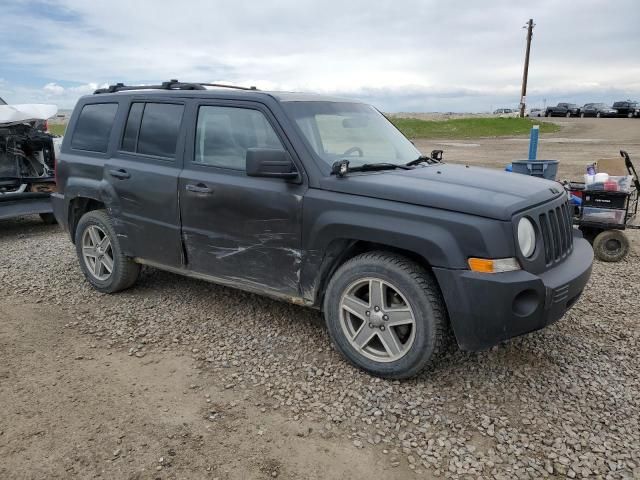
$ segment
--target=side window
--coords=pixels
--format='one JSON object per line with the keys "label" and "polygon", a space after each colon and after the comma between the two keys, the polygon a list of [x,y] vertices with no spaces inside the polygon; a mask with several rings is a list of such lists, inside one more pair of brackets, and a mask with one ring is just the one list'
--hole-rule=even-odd
{"label": "side window", "polygon": [[118,103],[102,103],[98,104],[87,104],[82,108],[73,133],[71,143],[71,148],[81,150],[105,153],[107,149],[110,135],[118,107]]}
{"label": "side window", "polygon": [[175,158],[177,141],[184,108],[183,105],[156,103],[140,103],[136,102],[131,105],[122,141],[121,149],[125,151],[167,158]]}
{"label": "side window", "polygon": [[198,112],[194,163],[209,165],[238,170],[244,170],[246,162],[246,153],[249,148],[266,148],[283,149],[282,144],[266,118],[260,111],[246,108],[207,106],[201,106]]}

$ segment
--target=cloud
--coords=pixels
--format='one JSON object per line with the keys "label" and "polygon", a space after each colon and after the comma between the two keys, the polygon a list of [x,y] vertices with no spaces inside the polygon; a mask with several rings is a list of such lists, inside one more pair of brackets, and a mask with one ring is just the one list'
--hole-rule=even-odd
{"label": "cloud", "polygon": [[58,85],[55,83],[47,83],[43,88],[46,94],[59,95],[63,94],[65,90],[62,86]]}
{"label": "cloud", "polygon": [[529,97],[538,101],[560,94],[575,102],[586,92],[596,100],[614,101],[606,95],[640,96],[640,62],[634,61],[640,48],[640,4],[634,0],[618,0],[613,9],[609,0],[539,0],[531,5],[507,0],[468,1],[410,0],[350,1],[274,0],[270,2],[192,0],[177,12],[174,2],[167,0],[139,0],[132,9],[130,0],[111,0],[107,9],[83,0],[54,0],[35,3],[25,0],[4,8],[0,34],[16,40],[0,44],[3,69],[12,72],[10,84],[28,83],[31,76],[64,88],[65,102],[72,102],[73,89],[92,83],[150,83],[175,78],[185,81],[226,81],[265,88],[356,94],[391,109],[399,109],[410,96],[414,107],[473,110],[486,110],[498,102],[508,106],[518,103],[525,43],[523,24],[532,16],[536,23],[532,48]]}

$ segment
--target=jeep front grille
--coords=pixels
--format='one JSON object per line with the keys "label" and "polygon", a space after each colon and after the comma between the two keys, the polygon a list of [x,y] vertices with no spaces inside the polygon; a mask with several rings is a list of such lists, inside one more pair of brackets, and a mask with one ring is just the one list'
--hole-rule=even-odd
{"label": "jeep front grille", "polygon": [[540,214],[538,219],[540,230],[544,244],[545,256],[545,262],[547,266],[559,261],[563,259],[572,252],[573,244],[572,210],[569,202],[565,202]]}

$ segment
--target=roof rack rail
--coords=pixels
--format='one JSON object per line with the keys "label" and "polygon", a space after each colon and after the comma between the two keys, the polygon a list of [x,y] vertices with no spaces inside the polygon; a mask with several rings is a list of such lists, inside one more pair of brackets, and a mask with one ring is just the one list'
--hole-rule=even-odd
{"label": "roof rack rail", "polygon": [[247,87],[213,83],[201,83],[179,82],[176,78],[158,85],[139,85],[131,86],[119,83],[95,90],[93,94],[112,93],[124,91],[158,89],[171,90],[205,90],[207,86],[253,91],[258,90],[255,86]]}

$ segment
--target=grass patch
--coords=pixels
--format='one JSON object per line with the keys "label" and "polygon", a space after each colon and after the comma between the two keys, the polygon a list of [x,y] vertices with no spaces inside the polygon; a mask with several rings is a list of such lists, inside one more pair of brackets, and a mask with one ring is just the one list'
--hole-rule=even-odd
{"label": "grass patch", "polygon": [[553,133],[560,130],[560,126],[553,123],[536,121],[528,118],[468,118],[434,121],[409,118],[390,118],[391,122],[409,138],[427,138],[446,139],[492,137],[506,136],[527,135],[535,124],[540,125],[540,133]]}
{"label": "grass patch", "polygon": [[65,132],[66,128],[66,124],[53,124],[49,123],[48,128],[49,132],[53,134],[63,136]]}

